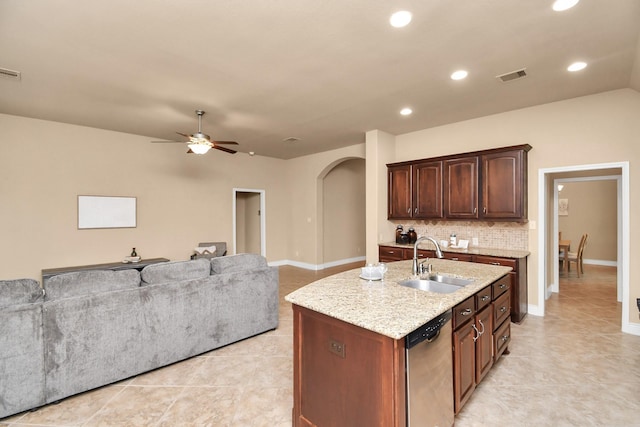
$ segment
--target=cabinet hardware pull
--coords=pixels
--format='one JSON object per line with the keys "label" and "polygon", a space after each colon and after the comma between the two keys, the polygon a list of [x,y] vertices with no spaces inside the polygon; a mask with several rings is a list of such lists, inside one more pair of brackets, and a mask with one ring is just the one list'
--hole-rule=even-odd
{"label": "cabinet hardware pull", "polygon": [[474,208],[473,213],[476,214],[477,212],[477,208]]}
{"label": "cabinet hardware pull", "polygon": [[472,326],[472,327],[476,334],[474,334],[473,341],[476,342],[478,338],[479,338],[481,334],[476,327],[474,323]]}
{"label": "cabinet hardware pull", "polygon": [[492,262],[489,264],[493,265],[497,265],[497,266],[501,265],[500,262]]}
{"label": "cabinet hardware pull", "polygon": [[505,306],[503,306],[500,308],[500,313],[501,311],[503,313],[507,311],[507,307]]}
{"label": "cabinet hardware pull", "polygon": [[483,212],[485,215],[487,211],[486,207],[483,207]]}
{"label": "cabinet hardware pull", "polygon": [[417,215],[418,211],[418,209],[417,206],[414,210],[414,214],[415,212]]}
{"label": "cabinet hardware pull", "polygon": [[452,257],[451,260],[457,261],[460,259],[457,257]]}
{"label": "cabinet hardware pull", "polygon": [[394,251],[390,251],[387,253],[391,254],[394,254]]}
{"label": "cabinet hardware pull", "polygon": [[471,314],[472,312],[473,311],[469,308],[468,308],[464,310],[459,313],[463,316],[467,316]]}
{"label": "cabinet hardware pull", "polygon": [[485,331],[485,327],[483,323],[479,318],[478,321],[482,327],[482,331],[479,332],[479,335],[483,335]]}
{"label": "cabinet hardware pull", "polygon": [[500,289],[505,289],[507,285],[505,284],[501,284],[500,287]]}
{"label": "cabinet hardware pull", "polygon": [[408,215],[409,214],[411,213],[411,209],[409,208],[407,211]]}
{"label": "cabinet hardware pull", "polygon": [[502,339],[505,343],[509,338],[509,335],[504,335],[502,338]]}
{"label": "cabinet hardware pull", "polygon": [[490,299],[490,296],[486,295],[482,297],[481,300],[482,301],[486,301]]}

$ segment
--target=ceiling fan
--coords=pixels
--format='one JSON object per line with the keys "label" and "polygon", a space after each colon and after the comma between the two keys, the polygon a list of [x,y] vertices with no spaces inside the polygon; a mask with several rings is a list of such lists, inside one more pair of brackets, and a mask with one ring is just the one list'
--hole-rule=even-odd
{"label": "ceiling fan", "polygon": [[[198,117],[198,132],[193,134],[186,134],[179,132],[175,133],[190,139],[186,142],[189,149],[186,153],[204,154],[212,148],[220,150],[234,155],[237,151],[220,145],[238,145],[238,143],[234,141],[217,141],[211,140],[210,136],[203,133],[201,127],[202,121],[202,117],[206,112],[202,110],[195,110]],[[151,141],[155,143],[185,143],[182,141]]]}

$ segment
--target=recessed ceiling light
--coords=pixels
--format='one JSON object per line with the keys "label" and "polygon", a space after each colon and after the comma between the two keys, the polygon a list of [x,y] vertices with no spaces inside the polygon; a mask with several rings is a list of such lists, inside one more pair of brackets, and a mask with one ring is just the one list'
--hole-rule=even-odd
{"label": "recessed ceiling light", "polygon": [[458,70],[451,74],[451,79],[456,80],[460,80],[466,78],[468,74],[468,72],[464,70]]}
{"label": "recessed ceiling light", "polygon": [[584,69],[588,65],[584,62],[577,62],[573,63],[568,67],[567,68],[568,71],[573,72],[579,71]]}
{"label": "recessed ceiling light", "polygon": [[412,109],[407,107],[408,108],[403,108],[400,112],[401,115],[406,116],[411,115],[412,113]]}
{"label": "recessed ceiling light", "polygon": [[554,11],[562,11],[567,10],[575,6],[579,1],[580,0],[557,0],[553,3],[552,7]]}
{"label": "recessed ceiling light", "polygon": [[390,24],[394,27],[399,28],[404,27],[410,23],[412,18],[412,14],[407,11],[399,11],[392,14],[390,18]]}

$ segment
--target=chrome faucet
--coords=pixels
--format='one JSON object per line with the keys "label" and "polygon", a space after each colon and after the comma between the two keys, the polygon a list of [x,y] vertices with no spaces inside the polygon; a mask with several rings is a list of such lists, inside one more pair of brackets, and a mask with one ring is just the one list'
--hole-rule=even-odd
{"label": "chrome faucet", "polygon": [[430,237],[424,236],[417,239],[414,245],[414,249],[412,269],[412,274],[417,276],[418,272],[418,259],[417,252],[419,243],[425,240],[429,240],[435,245],[437,258],[444,258],[440,247],[437,241]]}

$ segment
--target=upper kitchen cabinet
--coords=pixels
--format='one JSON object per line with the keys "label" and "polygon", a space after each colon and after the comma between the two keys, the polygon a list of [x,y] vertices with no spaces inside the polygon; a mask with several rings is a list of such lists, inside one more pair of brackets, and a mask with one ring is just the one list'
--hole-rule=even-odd
{"label": "upper kitchen cabinet", "polygon": [[412,218],[416,219],[443,218],[442,204],[442,161],[427,161],[410,164],[388,166],[388,219],[403,219]]}
{"label": "upper kitchen cabinet", "polygon": [[512,221],[527,221],[527,153],[532,148],[529,144],[501,148],[387,165],[389,173],[389,219],[434,219]]}
{"label": "upper kitchen cabinet", "polygon": [[412,180],[411,165],[401,165],[397,166],[388,166],[388,219],[403,219],[412,218]]}
{"label": "upper kitchen cabinet", "polygon": [[427,161],[418,163],[412,165],[413,192],[412,196],[413,206],[413,218],[443,218],[442,177],[442,161]]}
{"label": "upper kitchen cabinet", "polygon": [[444,187],[445,217],[449,219],[478,219],[478,156],[471,156],[447,160],[444,163],[445,174]]}
{"label": "upper kitchen cabinet", "polygon": [[527,199],[526,194],[527,172],[526,149],[519,149],[507,151],[481,155],[482,169],[482,191],[481,195],[482,205],[482,218],[499,220],[503,219],[510,220],[526,219],[527,213]]}

